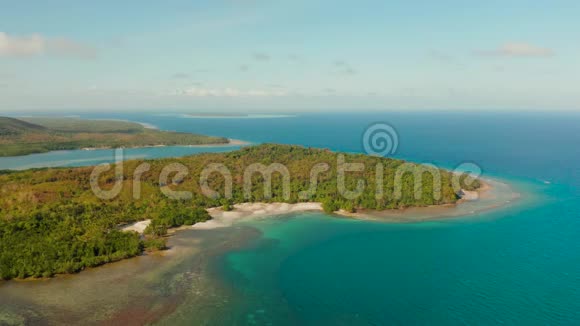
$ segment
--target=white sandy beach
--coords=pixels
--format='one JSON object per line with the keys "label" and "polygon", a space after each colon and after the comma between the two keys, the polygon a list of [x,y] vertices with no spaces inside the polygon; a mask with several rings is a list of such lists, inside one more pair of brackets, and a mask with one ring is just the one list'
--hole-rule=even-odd
{"label": "white sandy beach", "polygon": [[126,231],[127,232],[132,231],[136,232],[140,234],[143,234],[144,230],[150,225],[151,221],[150,219],[142,221],[141,221],[129,224],[120,228],[122,231]]}
{"label": "white sandy beach", "polygon": [[[299,203],[295,204],[279,203],[243,203],[234,205],[232,211],[224,211],[220,208],[216,207],[207,209],[212,219],[205,222],[197,223],[191,227],[194,229],[203,230],[232,226],[235,222],[247,219],[263,218],[292,213],[312,211],[322,211],[322,203]],[[120,230],[128,232],[133,231],[142,234],[152,221],[148,219],[143,221],[132,223],[121,227]]]}
{"label": "white sandy beach", "polygon": [[232,211],[224,211],[220,208],[209,208],[207,211],[213,219],[206,222],[198,223],[193,226],[194,229],[211,229],[231,226],[234,222],[245,219],[253,219],[299,212],[314,211],[322,211],[322,203],[298,203],[294,204],[282,203],[243,203],[234,205]]}
{"label": "white sandy beach", "polygon": [[[192,228],[198,230],[205,230],[228,227],[239,221],[265,218],[293,213],[313,211],[322,212],[323,210],[322,203],[316,202],[299,203],[291,204],[290,203],[248,203],[234,204],[232,211],[224,211],[220,206],[206,209],[212,218],[208,221],[194,224]],[[460,207],[468,202],[476,202],[494,188],[490,186],[489,181],[483,183],[482,187],[476,191],[472,191],[462,190],[461,197],[457,204],[426,206],[428,207],[415,207],[403,209],[394,209],[381,211],[365,210],[361,210],[360,212],[352,213],[342,210],[335,212],[336,215],[365,220],[372,219],[380,219],[394,221],[411,221],[439,217],[447,215],[457,215],[458,212],[453,212],[449,209]],[[122,227],[121,230],[126,231],[134,231],[142,234],[146,228],[151,222],[151,220],[145,220]]]}

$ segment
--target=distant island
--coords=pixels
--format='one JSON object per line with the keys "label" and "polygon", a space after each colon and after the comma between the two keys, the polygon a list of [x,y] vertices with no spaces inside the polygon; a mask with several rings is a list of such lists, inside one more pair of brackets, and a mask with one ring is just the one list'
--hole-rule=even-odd
{"label": "distant island", "polygon": [[187,133],[155,130],[142,124],[127,121],[109,120],[86,120],[74,118],[20,118],[0,117],[0,157],[9,156],[16,156],[47,152],[57,150],[92,149],[123,147],[136,147],[159,146],[229,144],[229,139],[222,137],[216,137]]}
{"label": "distant island", "polygon": [[255,114],[233,113],[190,113],[188,114],[184,114],[182,115],[188,118],[209,119],[259,119],[280,118],[289,118],[296,117],[295,115],[287,114]]}
{"label": "distant island", "polygon": [[[336,211],[355,212],[360,209],[383,210],[457,204],[462,195],[454,190],[453,180],[458,176],[446,170],[428,170],[425,166],[394,159],[374,157],[360,154],[343,154],[326,150],[287,145],[265,144],[241,149],[233,152],[200,154],[178,159],[137,160],[122,162],[123,178],[115,177],[115,167],[99,175],[97,181],[104,189],[113,189],[116,182],[121,182],[122,187],[119,194],[111,199],[99,199],[91,189],[92,167],[68,168],[51,168],[20,171],[2,171],[0,175],[0,279],[47,277],[63,273],[75,273],[87,268],[139,255],[146,251],[164,249],[168,229],[208,221],[211,210],[230,211],[236,203],[316,203],[329,214]],[[340,159],[364,164],[364,169],[349,173],[343,181],[347,189],[354,189],[363,182],[365,187],[358,198],[348,199],[343,196],[337,172]],[[271,177],[272,192],[268,194],[264,189],[264,174],[249,173],[250,189],[245,182],[247,169],[256,163],[264,166],[283,165],[291,176],[287,181],[289,192],[285,192],[285,181],[282,173],[274,172]],[[188,169],[187,173],[175,177],[168,183],[160,181],[165,167],[177,162]],[[209,173],[205,185],[216,192],[209,197],[200,184],[200,179],[207,166],[218,163],[229,173]],[[462,191],[474,191],[481,187],[480,181],[463,174],[460,178]],[[144,235],[122,231],[120,226],[146,220]],[[328,164],[328,169],[317,176],[317,189],[304,198],[303,194],[311,191],[313,167]],[[169,199],[166,194],[170,190],[190,193],[182,199]],[[417,196],[414,178],[424,174],[421,196]],[[404,166],[406,172],[398,182],[400,195],[394,196],[397,191],[396,173]],[[24,122],[24,126],[30,129],[39,128],[44,133],[46,128]],[[231,196],[225,196],[228,178],[232,183]],[[377,183],[377,165],[385,170]],[[145,172],[137,172],[144,163],[149,169]],[[433,196],[434,190],[440,186],[440,196]],[[137,177],[141,183],[137,190],[134,181]],[[440,180],[436,180],[432,173],[440,174]],[[115,134],[120,130],[109,125]],[[377,196],[380,188],[384,196]]]}
{"label": "distant island", "polygon": [[196,117],[245,117],[249,116],[249,114],[241,113],[220,113],[201,112],[197,113],[194,113],[186,114],[187,116]]}

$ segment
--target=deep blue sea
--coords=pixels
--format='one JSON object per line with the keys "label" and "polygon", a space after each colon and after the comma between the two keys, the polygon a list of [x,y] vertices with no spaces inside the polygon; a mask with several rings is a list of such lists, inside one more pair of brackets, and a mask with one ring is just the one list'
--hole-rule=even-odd
{"label": "deep blue sea", "polygon": [[[362,135],[368,126],[377,122],[387,122],[397,130],[399,137],[397,157],[452,168],[463,162],[473,162],[482,167],[485,176],[508,182],[523,196],[520,201],[508,207],[469,217],[419,223],[399,224],[356,221],[311,213],[247,223],[261,231],[261,236],[249,246],[232,250],[219,260],[219,277],[243,299],[222,305],[223,314],[239,324],[372,325],[399,324],[431,324],[438,325],[481,324],[580,325],[580,113],[505,113],[416,112],[411,113],[382,113],[300,114],[294,117],[263,119],[190,119],[177,115],[133,114],[86,114],[81,117],[125,119],[153,124],[161,129],[225,136],[257,143],[269,142],[295,144],[352,152],[363,152]],[[0,168],[47,162],[79,160],[73,166],[106,161],[107,152],[73,152],[23,157],[18,162],[0,158]],[[133,155],[152,157],[185,155],[208,149],[188,148],[154,148],[134,151]],[[195,315],[181,317],[184,324],[195,323]],[[95,160],[77,155],[95,155]]]}

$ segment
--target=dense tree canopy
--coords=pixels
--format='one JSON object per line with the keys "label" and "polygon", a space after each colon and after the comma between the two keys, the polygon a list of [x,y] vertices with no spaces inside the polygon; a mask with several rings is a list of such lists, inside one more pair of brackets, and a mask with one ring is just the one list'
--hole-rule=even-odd
{"label": "dense tree canopy", "polygon": [[[347,190],[354,190],[362,179],[364,190],[357,198],[348,199],[341,193],[337,176],[339,168],[338,154],[331,151],[294,146],[265,144],[226,153],[201,154],[183,158],[149,160],[150,168],[140,175],[139,197],[134,198],[134,177],[143,161],[128,161],[123,163],[122,190],[113,199],[100,199],[91,191],[90,176],[93,168],[52,168],[0,173],[0,278],[48,277],[58,273],[72,273],[90,267],[138,255],[145,251],[165,248],[165,236],[168,228],[205,221],[211,218],[204,208],[219,207],[229,210],[233,204],[245,202],[322,202],[325,211],[330,213],[340,209],[351,211],[362,208],[379,210],[455,203],[459,198],[453,187],[453,173],[398,160],[373,157],[357,154],[345,154],[345,161],[349,163],[364,163],[362,171],[346,173],[344,184]],[[272,192],[270,197],[264,190],[264,176],[259,173],[252,173],[250,192],[244,193],[244,171],[255,162],[267,166],[276,162],[287,167],[290,177],[288,198],[284,196],[283,176],[278,172],[272,173]],[[216,172],[208,173],[207,186],[216,192],[210,197],[204,195],[200,181],[203,169],[211,164],[222,164],[231,175],[232,185],[231,198],[226,198],[226,186],[228,178]],[[153,220],[143,239],[136,233],[118,231],[118,225],[145,219]],[[170,173],[167,185],[159,180],[162,170],[170,164],[177,162],[187,168],[188,173],[176,179],[176,173]],[[311,186],[311,172],[314,166],[328,163],[328,170],[316,175],[317,187],[308,197],[303,195]],[[113,188],[115,181],[114,168],[99,176],[99,184],[105,190]],[[190,192],[188,197],[177,200],[167,197],[163,190]],[[461,177],[461,188],[471,190],[478,188],[480,182]],[[440,196],[433,196],[438,181],[434,175],[440,175]],[[377,185],[377,164],[383,167],[383,176]],[[423,183],[421,188],[415,189],[415,178],[422,175]],[[401,174],[397,183],[397,173],[403,166],[408,173]],[[395,195],[399,183],[400,196]]]}
{"label": "dense tree canopy", "polygon": [[148,129],[137,123],[122,121],[100,120],[85,120],[73,118],[33,118],[19,119],[4,117],[0,117],[0,156],[15,156],[59,150],[66,150],[86,148],[104,148],[133,147],[164,145],[189,145],[212,144],[225,144],[229,142],[227,138]]}

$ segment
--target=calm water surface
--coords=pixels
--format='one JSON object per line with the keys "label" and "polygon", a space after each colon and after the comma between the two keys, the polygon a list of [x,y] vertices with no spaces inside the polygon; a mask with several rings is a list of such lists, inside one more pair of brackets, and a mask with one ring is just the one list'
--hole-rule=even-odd
{"label": "calm water surface", "polygon": [[[42,282],[7,282],[0,284],[0,322],[41,321],[45,317],[77,323],[98,319],[128,323],[148,321],[168,324],[345,324],[368,325],[395,324],[579,324],[580,318],[580,114],[557,114],[369,113],[331,115],[309,114],[273,119],[187,119],[177,116],[118,114],[105,117],[151,123],[162,129],[220,135],[258,143],[267,142],[290,143],[353,152],[362,152],[361,136],[367,126],[375,122],[387,121],[397,129],[400,139],[398,157],[453,167],[465,161],[475,162],[483,168],[486,175],[510,183],[523,197],[517,204],[468,217],[418,223],[399,224],[359,221],[311,213],[241,223],[235,227],[218,231],[183,231],[171,239],[174,249],[161,256],[142,257],[82,273]],[[190,154],[170,148],[154,148],[157,152],[147,157],[180,156]],[[9,159],[0,159],[0,167],[15,167]],[[42,157],[21,163],[42,165]],[[51,157],[48,161],[66,161],[78,154],[61,160]],[[101,115],[86,115],[87,118],[105,118]],[[145,311],[155,311],[154,317]]]}

